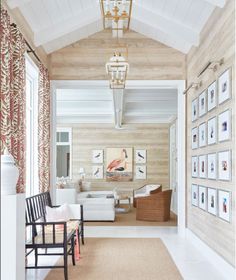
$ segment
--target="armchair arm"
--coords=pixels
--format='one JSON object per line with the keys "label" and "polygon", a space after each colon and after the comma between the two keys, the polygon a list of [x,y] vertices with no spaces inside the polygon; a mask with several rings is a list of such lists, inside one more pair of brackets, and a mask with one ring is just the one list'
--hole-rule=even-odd
{"label": "armchair arm", "polygon": [[161,192],[162,192],[162,185],[159,186],[159,187],[151,191],[150,190],[150,194],[155,194]]}

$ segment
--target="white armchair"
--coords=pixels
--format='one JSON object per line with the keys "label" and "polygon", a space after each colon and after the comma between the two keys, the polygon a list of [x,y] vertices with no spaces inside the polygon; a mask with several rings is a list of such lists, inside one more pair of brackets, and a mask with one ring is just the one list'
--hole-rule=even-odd
{"label": "white armchair", "polygon": [[162,190],[162,186],[159,184],[148,184],[138,189],[134,190],[133,195],[133,206],[136,207],[137,199],[141,197],[145,197],[148,196],[153,193],[161,192]]}

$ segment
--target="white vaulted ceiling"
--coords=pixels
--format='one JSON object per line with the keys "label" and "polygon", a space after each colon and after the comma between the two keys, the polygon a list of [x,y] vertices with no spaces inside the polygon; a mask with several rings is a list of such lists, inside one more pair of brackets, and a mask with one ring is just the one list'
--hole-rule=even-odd
{"label": "white vaulted ceiling", "polygon": [[[103,29],[99,4],[99,0],[7,0],[10,9],[19,8],[34,33],[34,42],[36,46],[43,46],[46,52],[50,53],[95,33]],[[131,22],[131,29],[153,39],[159,41],[184,53],[188,52],[192,46],[197,46],[199,42],[199,35],[204,25],[210,16],[215,7],[222,8],[225,4],[226,0],[134,0]]]}

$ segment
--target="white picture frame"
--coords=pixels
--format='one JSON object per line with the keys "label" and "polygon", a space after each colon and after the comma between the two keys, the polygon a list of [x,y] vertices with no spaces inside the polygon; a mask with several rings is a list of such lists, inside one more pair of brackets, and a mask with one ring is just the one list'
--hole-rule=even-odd
{"label": "white picture frame", "polygon": [[219,218],[220,218],[228,222],[230,222],[231,218],[231,193],[228,191],[223,190],[219,190],[218,193],[218,212]]}
{"label": "white picture frame", "polygon": [[92,166],[92,178],[95,179],[103,179],[104,177],[104,170],[103,165],[96,165]]}
{"label": "white picture frame", "polygon": [[198,187],[199,191],[199,196],[198,207],[201,209],[206,211],[207,209],[207,188],[203,186],[200,186]]}
{"label": "white picture frame", "polygon": [[207,169],[208,179],[215,180],[217,179],[217,158],[216,153],[211,153],[213,154],[208,154],[207,157]]}
{"label": "white picture frame", "polygon": [[137,165],[135,171],[136,169],[135,175],[136,173],[136,179],[139,180],[145,180],[147,178],[146,171],[146,165]]}
{"label": "white picture frame", "polygon": [[218,115],[218,141],[221,142],[226,141],[231,139],[231,111],[229,110],[227,110]]}
{"label": "white picture frame", "polygon": [[191,201],[192,205],[198,207],[198,200],[199,202],[198,193],[198,185],[194,184],[192,184],[191,192],[192,196],[191,197]]}
{"label": "white picture frame", "polygon": [[98,164],[101,163],[99,164],[103,163],[104,159],[104,151],[102,149],[98,149],[96,150],[92,150],[92,163]]}
{"label": "white picture frame", "polygon": [[207,172],[207,159],[206,155],[202,155],[198,157],[199,173],[199,178],[206,178]]}
{"label": "white picture frame", "polygon": [[207,205],[208,213],[209,213],[216,216],[217,214],[217,208],[218,210],[217,203],[217,190],[213,188],[208,188],[207,193],[207,202],[208,200]]}
{"label": "white picture frame", "polygon": [[230,181],[231,179],[231,151],[227,150],[229,151],[223,151],[218,153],[218,179],[221,180],[226,181]]}
{"label": "white picture frame", "polygon": [[192,121],[193,123],[196,119],[197,121],[198,115],[198,98],[197,98],[193,100],[192,103]]}
{"label": "white picture frame", "polygon": [[140,150],[136,150],[135,153],[135,160],[137,164],[144,164],[146,163],[146,159],[147,151],[144,149],[138,149]]}
{"label": "white picture frame", "polygon": [[208,131],[207,136],[207,141],[208,145],[211,145],[216,144],[217,140],[217,121],[216,117],[214,117],[208,120],[207,131]]}
{"label": "white picture frame", "polygon": [[208,87],[207,94],[207,100],[208,108],[208,112],[215,108],[217,105],[217,82],[215,81]]}
{"label": "white picture frame", "polygon": [[198,176],[198,158],[197,156],[193,156],[192,159],[192,176],[193,178],[197,178]]}
{"label": "white picture frame", "polygon": [[192,129],[192,149],[197,149],[198,147],[198,127],[196,127]]}
{"label": "white picture frame", "polygon": [[199,125],[198,139],[199,137],[199,147],[203,147],[206,146],[207,142],[206,129],[206,124],[205,122]]}
{"label": "white picture frame", "polygon": [[199,104],[198,109],[199,117],[200,117],[206,114],[207,110],[206,95],[206,90],[202,92],[199,96]]}
{"label": "white picture frame", "polygon": [[218,87],[219,91],[218,96],[218,101],[219,105],[223,103],[231,98],[231,69],[227,69],[226,71],[222,73],[220,77],[218,79]]}

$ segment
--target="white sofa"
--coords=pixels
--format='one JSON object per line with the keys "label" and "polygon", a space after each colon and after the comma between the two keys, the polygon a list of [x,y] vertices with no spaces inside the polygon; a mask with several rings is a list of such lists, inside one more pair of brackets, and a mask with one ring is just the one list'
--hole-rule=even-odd
{"label": "white sofa", "polygon": [[[86,192],[81,192],[77,194],[77,203],[83,205],[84,221],[114,221],[115,219],[115,203],[112,191],[90,191]],[[110,196],[110,198],[107,197]]]}

